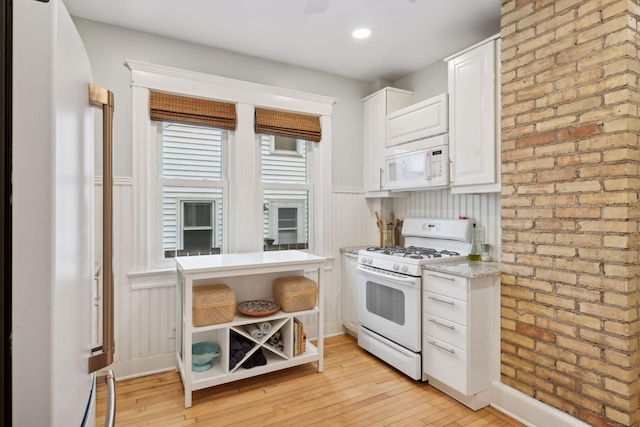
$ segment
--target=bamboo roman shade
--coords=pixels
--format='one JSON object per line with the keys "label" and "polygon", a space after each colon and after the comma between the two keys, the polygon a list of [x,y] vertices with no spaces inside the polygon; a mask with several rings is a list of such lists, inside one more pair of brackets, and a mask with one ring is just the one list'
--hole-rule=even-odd
{"label": "bamboo roman shade", "polygon": [[258,133],[291,137],[317,142],[321,140],[320,117],[303,114],[280,111],[255,107],[255,132]]}
{"label": "bamboo roman shade", "polygon": [[150,114],[151,120],[162,121],[167,121],[184,124],[202,125],[229,130],[235,130],[236,126],[236,111],[235,104],[231,103],[200,99],[175,95],[150,91]]}

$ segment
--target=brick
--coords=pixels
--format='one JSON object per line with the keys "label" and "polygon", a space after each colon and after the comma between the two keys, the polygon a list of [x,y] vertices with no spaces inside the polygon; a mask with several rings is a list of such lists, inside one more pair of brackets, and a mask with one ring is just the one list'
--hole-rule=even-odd
{"label": "brick", "polygon": [[637,106],[629,103],[619,104],[601,107],[597,109],[585,112],[579,116],[579,123],[586,123],[596,121],[601,121],[616,117],[627,116],[637,116]]}
{"label": "brick", "polygon": [[[569,286],[561,284],[557,284],[556,289],[558,295],[579,299],[585,301],[596,302],[600,300],[600,292],[574,286]],[[596,326],[599,330],[599,320]]]}
{"label": "brick", "polygon": [[601,160],[601,153],[597,152],[591,153],[582,153],[574,155],[569,156],[565,156],[557,158],[556,161],[558,167],[570,166],[582,164],[599,163]]}
{"label": "brick", "polygon": [[534,290],[542,291],[547,292],[553,292],[553,286],[549,282],[528,277],[517,277],[517,285],[528,288]]}
{"label": "brick", "polygon": [[632,231],[634,225],[627,222],[621,221],[582,221],[578,223],[578,227],[581,232],[589,232],[612,233],[623,233]]}
{"label": "brick", "polygon": [[537,254],[544,256],[570,257],[576,256],[576,248],[563,246],[553,245],[538,245],[535,249]]}
{"label": "brick", "polygon": [[569,195],[561,194],[563,195],[553,194],[555,195],[541,196],[536,196],[533,203],[537,206],[552,206],[575,205],[577,198],[575,195]]}
{"label": "brick", "polygon": [[627,263],[633,263],[637,262],[637,255],[635,251],[629,251],[613,249],[580,248],[578,252],[580,257],[587,260],[609,261]]}
{"label": "brick", "polygon": [[534,391],[533,387],[526,385],[522,383],[503,376],[502,378],[501,376],[501,382],[506,385],[519,391],[529,396],[533,396],[534,395]]}
{"label": "brick", "polygon": [[[577,64],[572,62],[560,66],[556,66],[550,69],[542,71],[535,75],[536,83],[541,83],[554,81],[566,76],[575,74],[577,70]],[[553,57],[549,57],[538,61],[537,62],[549,61],[552,66],[555,62]]]}
{"label": "brick", "polygon": [[637,352],[631,357],[626,353],[616,351],[612,349],[605,349],[604,354],[604,360],[610,364],[614,364],[620,367],[625,368],[630,368],[638,365],[638,361]]}
{"label": "brick", "polygon": [[[619,423],[626,426],[634,425],[634,423],[637,423],[637,417],[634,419],[627,413],[622,412],[610,407],[605,407],[605,416],[615,422]],[[612,423],[609,423],[610,426],[616,426]],[[606,420],[601,420],[604,422]],[[601,423],[597,425],[602,425]]]}
{"label": "brick", "polygon": [[502,10],[502,18],[500,24],[503,26],[508,25],[512,23],[518,22],[524,17],[530,15],[534,10],[534,6],[532,2],[521,7],[517,8],[513,10],[505,13],[505,10]]}
{"label": "brick", "polygon": [[608,405],[624,410],[629,410],[634,409],[630,406],[634,400],[637,408],[637,399],[626,399],[619,397],[612,393],[592,386],[588,384],[584,384],[582,387],[582,392],[587,395],[592,397]]}
{"label": "brick", "polygon": [[573,312],[558,310],[557,313],[557,319],[562,322],[566,322],[574,325],[581,326],[593,329],[600,330],[602,321],[595,317],[577,314]]}
{"label": "brick", "polygon": [[603,70],[601,67],[584,70],[581,70],[577,73],[575,75],[564,78],[557,81],[553,84],[556,90],[565,90],[569,89],[578,88],[584,85],[592,84],[593,82],[598,80],[603,77]]}
{"label": "brick", "polygon": [[[561,130],[562,131],[557,132],[557,136],[558,140],[569,140],[578,139],[587,136],[598,134],[600,131],[599,127],[595,124],[587,124]],[[596,101],[600,101],[599,97],[594,98],[590,98],[590,101],[586,104],[592,103],[596,103]],[[587,100],[581,100],[576,103],[568,104],[574,107],[579,104]],[[601,105],[598,102],[597,105]],[[575,111],[580,111],[579,109]]]}
{"label": "brick", "polygon": [[558,27],[556,30],[556,37],[560,38],[568,35],[572,35],[580,31],[590,27],[596,24],[600,23],[600,18],[599,14],[590,14],[579,18],[575,15],[573,15],[574,11],[570,11],[574,17],[575,16],[574,20]]}
{"label": "brick", "polygon": [[[640,180],[636,179],[624,178],[619,178],[615,179],[608,179],[604,181],[604,189],[607,191],[611,191],[630,190],[637,191],[640,184]],[[633,194],[629,194],[629,203],[635,204],[637,200],[637,196]]]}
{"label": "brick", "polygon": [[541,318],[536,318],[535,325],[541,328],[550,330],[550,331],[574,338],[577,336],[577,327],[573,325],[566,324],[549,319],[539,317]]}
{"label": "brick", "polygon": [[535,177],[535,173],[518,173],[514,174],[503,174],[501,179],[502,183],[506,184],[510,184],[529,183],[533,181]]}
{"label": "brick", "polygon": [[502,318],[500,323],[503,330],[515,330],[516,324],[516,322],[512,320],[510,320],[506,318]]}
{"label": "brick", "polygon": [[574,168],[566,168],[564,169],[555,169],[548,171],[543,172],[545,173],[538,174],[537,178],[537,182],[542,183],[548,182],[552,182],[571,181],[577,177],[578,171]]}
{"label": "brick", "polygon": [[551,306],[570,310],[574,310],[576,306],[576,302],[572,299],[559,297],[558,295],[554,294],[540,293],[536,293],[535,297],[535,301]]}
{"label": "brick", "polygon": [[587,205],[601,205],[624,204],[634,204],[636,201],[636,197],[630,193],[624,192],[606,192],[608,193],[588,194],[583,194],[579,196],[579,203]]}
{"label": "brick", "polygon": [[602,380],[601,376],[592,372],[587,371],[577,366],[576,366],[575,362],[573,363],[560,360],[557,363],[557,370],[562,373],[566,374],[586,383],[596,384],[600,384]]}
{"label": "brick", "polygon": [[568,192],[568,193],[579,192],[592,192],[601,190],[601,185],[600,181],[596,180],[586,180],[584,181],[579,181],[563,183],[558,183],[556,186],[556,190],[561,193]]}
{"label": "brick", "polygon": [[[535,100],[539,98],[555,92],[555,88],[553,83],[549,83],[542,85],[538,85],[517,90],[517,99],[518,101]],[[509,93],[509,91],[506,91],[504,87],[502,89],[503,93]],[[516,90],[511,90],[515,92]]]}
{"label": "brick", "polygon": [[[531,313],[535,315],[548,317],[553,319],[555,311],[555,308],[544,305],[539,303],[527,301],[517,301],[517,309],[523,312]],[[527,348],[532,348],[531,346]]]}
{"label": "brick", "polygon": [[555,209],[555,216],[558,218],[600,218],[601,214],[600,208],[592,207],[581,208],[577,207],[571,207],[569,208],[559,208]]}
{"label": "brick", "polygon": [[616,307],[608,306],[600,304],[587,302],[579,302],[579,311],[582,313],[600,317],[604,319],[613,319],[621,321],[632,321],[636,319],[637,315],[635,310],[627,310]]}
{"label": "brick", "polygon": [[601,351],[599,347],[595,345],[590,344],[582,340],[569,338],[560,335],[556,337],[556,341],[559,347],[568,349],[576,352],[582,354],[587,355],[591,357],[600,357]]}
{"label": "brick", "polygon": [[600,262],[592,262],[586,261],[579,259],[565,259],[559,258],[555,260],[555,267],[559,269],[573,271],[581,273],[592,274],[600,274]]}
{"label": "brick", "polygon": [[543,390],[547,392],[553,392],[554,388],[553,384],[549,382],[544,379],[528,373],[521,371],[517,371],[517,379],[523,382],[532,386],[537,390]]}
{"label": "brick", "polygon": [[555,368],[555,359],[549,357],[545,357],[536,351],[523,348],[518,348],[517,353],[520,357],[526,360],[530,361],[534,364],[536,368],[540,367]]}
{"label": "brick", "polygon": [[582,394],[576,393],[570,390],[566,389],[562,387],[557,387],[557,395],[585,408],[594,412],[599,413],[603,411],[604,405],[594,399],[588,397]]}
{"label": "brick", "polygon": [[534,272],[534,269],[530,267],[521,265],[516,265],[506,264],[502,263],[502,272],[504,273],[511,274],[519,276],[532,276]]}
{"label": "brick", "polygon": [[554,189],[554,183],[550,183],[548,184],[535,184],[519,185],[516,192],[520,195],[543,194],[553,193]]}
{"label": "brick", "polygon": [[535,128],[537,132],[546,132],[544,131],[554,130],[570,126],[577,122],[576,116],[570,115],[556,118],[549,120],[543,121],[536,124]]}
{"label": "brick", "polygon": [[[597,55],[594,55],[578,60],[578,71],[605,64],[613,60],[616,60],[624,57],[631,58],[636,57],[637,53],[636,48],[630,44],[626,43],[624,44],[610,47],[604,50],[600,50]],[[599,40],[593,41],[603,44],[603,41]]]}
{"label": "brick", "polygon": [[514,220],[501,220],[501,227],[504,229],[514,229],[518,230],[529,229],[533,228],[533,221],[528,219],[526,220],[521,220],[518,219]]}
{"label": "brick", "polygon": [[630,91],[627,87],[622,89],[604,94],[604,100],[606,105],[628,102],[637,102],[638,97],[636,93]]}
{"label": "brick", "polygon": [[[603,103],[603,98],[600,96],[594,96],[587,98],[581,98],[573,102],[557,106],[557,116],[572,114],[600,107]],[[597,131],[597,127],[593,124],[588,127],[593,128]],[[578,127],[574,129],[579,129],[582,127]],[[569,130],[566,132],[570,134]],[[572,139],[576,137],[571,136]]]}
{"label": "brick", "polygon": [[[628,383],[624,383],[605,377],[604,380],[605,390],[614,392],[618,394],[622,395],[626,397],[631,397],[633,393],[632,390],[632,386]],[[633,387],[634,389],[638,387]],[[636,390],[633,391],[637,392]]]}
{"label": "brick", "polygon": [[623,148],[615,149],[607,151],[603,153],[603,162],[611,162],[627,160],[635,160],[636,154],[637,152],[626,147]]}
{"label": "brick", "polygon": [[575,17],[575,10],[570,10],[560,14],[557,13],[550,18],[543,21],[538,24],[535,29],[536,33],[539,34],[554,30],[562,25],[570,23],[574,21]]}
{"label": "brick", "polygon": [[519,323],[516,328],[516,331],[521,334],[528,336],[538,341],[544,341],[550,343],[555,343],[555,336],[552,332],[543,330],[539,328],[529,325]]}
{"label": "brick", "polygon": [[[577,418],[587,423],[588,425],[598,427],[618,427],[618,425],[611,422],[603,417],[587,411],[588,410],[580,409],[578,411]],[[593,411],[598,413],[602,411]],[[630,425],[629,423],[624,425]]]}
{"label": "brick", "polygon": [[521,172],[524,171],[539,171],[542,169],[553,169],[555,166],[555,158],[538,158],[533,160],[526,160],[518,162],[517,166],[517,170]]}
{"label": "brick", "polygon": [[[609,276],[610,277],[582,275],[584,276],[580,276],[579,283],[582,286],[588,287],[593,289],[604,290],[610,290],[617,291],[627,288],[627,280],[615,277]],[[606,267],[607,267],[605,263],[605,275],[607,274]]]}
{"label": "brick", "polygon": [[546,270],[538,268],[536,271],[536,277],[543,280],[547,280],[551,282],[556,282],[572,284],[576,284],[577,280],[577,275],[573,273],[565,272],[554,270]]}
{"label": "brick", "polygon": [[591,151],[596,151],[600,152],[610,150],[614,148],[629,147],[634,147],[637,142],[637,138],[634,134],[627,133],[622,134],[604,135],[589,139],[580,141],[578,143],[578,151],[584,152]]}
{"label": "brick", "polygon": [[521,287],[517,286],[501,286],[501,294],[516,298],[517,299],[533,300],[534,296],[534,291]]}
{"label": "brick", "polygon": [[[534,152],[536,157],[540,157],[551,156],[556,157],[561,155],[565,155],[576,151],[577,144],[573,142],[566,142],[562,143],[558,143],[534,147]],[[556,166],[560,166],[557,163],[556,161]]]}
{"label": "brick", "polygon": [[631,351],[629,340],[594,331],[587,329],[581,329],[579,332],[579,337],[583,339],[584,341],[594,343],[600,346],[603,346],[611,349],[615,349],[623,351]]}
{"label": "brick", "polygon": [[[619,307],[628,308],[634,307],[637,303],[637,296],[633,294],[619,293],[609,292],[605,292],[603,296],[603,301],[605,304],[619,306]],[[627,333],[629,331],[624,331]]]}
{"label": "brick", "polygon": [[576,385],[575,379],[562,374],[554,370],[541,367],[536,367],[536,374],[540,377],[555,384],[558,384],[569,389],[575,389]]}
{"label": "brick", "polygon": [[520,218],[553,218],[553,210],[549,208],[518,208],[517,211],[517,216]]}
{"label": "brick", "polygon": [[540,219],[536,221],[535,226],[536,230],[565,232],[564,231],[576,231],[576,225],[574,221],[554,219]]}
{"label": "brick", "polygon": [[566,365],[574,369],[578,359],[576,354],[574,352],[566,350],[560,348],[556,345],[549,344],[541,341],[537,341],[535,350],[540,353],[548,356],[558,360],[559,361],[555,364],[559,366],[564,360]]}
{"label": "brick", "polygon": [[[603,246],[605,247],[628,248],[628,236],[619,236],[615,235],[611,236],[607,235],[608,236],[603,236]],[[612,218],[616,217],[618,218],[622,218],[626,217],[626,213],[625,215],[621,215],[615,216],[611,215],[606,217]],[[626,212],[628,208],[611,208],[614,209],[621,209]]]}
{"label": "brick", "polygon": [[542,391],[536,391],[536,398],[542,402],[547,404],[564,412],[571,416],[575,417],[577,411],[575,406],[566,400],[558,398],[558,397],[552,394],[548,394]]}
{"label": "brick", "polygon": [[579,33],[576,38],[577,42],[581,44],[594,39],[599,39],[612,32],[622,28],[629,27],[630,23],[629,17],[625,14],[611,19],[600,25],[595,26]]}
{"label": "brick", "polygon": [[531,158],[534,152],[533,148],[526,148],[522,149],[503,152],[501,154],[501,159],[503,163],[506,162],[521,160]]}
{"label": "brick", "polygon": [[522,148],[529,147],[549,143],[555,140],[556,132],[548,132],[541,134],[537,134],[521,138],[515,143],[518,148]]}
{"label": "brick", "polygon": [[565,89],[557,91],[541,98],[535,99],[535,108],[541,108],[551,106],[553,106],[574,100],[577,96],[577,90],[574,88],[565,88]]}
{"label": "brick", "polygon": [[501,198],[501,205],[503,208],[516,207],[532,206],[533,202],[533,197],[512,197],[508,198]]}
{"label": "brick", "polygon": [[583,234],[564,233],[557,235],[557,243],[559,244],[577,246],[601,246],[601,237],[597,235]]}
{"label": "brick", "polygon": [[503,330],[501,334],[502,340],[513,343],[521,347],[530,348],[528,349],[533,349],[535,344],[533,339],[514,332]]}
{"label": "brick", "polygon": [[510,378],[515,378],[516,372],[517,371],[513,368],[509,366],[502,364],[501,363],[500,370],[501,370],[501,374]]}
{"label": "brick", "polygon": [[[541,73],[551,71],[555,65],[555,61],[553,57],[547,57],[549,58],[539,59],[522,66],[516,69],[516,73],[518,78],[523,78],[532,76],[536,77],[535,78],[534,82],[539,83],[541,82],[537,76]],[[528,56],[532,55],[535,59],[535,54],[531,52],[525,55]]]}

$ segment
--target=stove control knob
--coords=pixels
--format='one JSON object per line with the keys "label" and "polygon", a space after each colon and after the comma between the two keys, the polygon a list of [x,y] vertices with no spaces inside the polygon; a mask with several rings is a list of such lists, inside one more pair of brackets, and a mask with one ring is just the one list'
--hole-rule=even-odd
{"label": "stove control knob", "polygon": [[359,262],[364,264],[365,262],[366,264],[366,259],[365,257],[361,257],[359,260]]}
{"label": "stove control knob", "polygon": [[398,263],[396,263],[393,265],[393,269],[397,271],[400,267]]}
{"label": "stove control knob", "polygon": [[372,264],[373,261],[372,258],[368,258],[366,262],[369,264]]}
{"label": "stove control knob", "polygon": [[402,271],[406,273],[408,271],[408,267],[405,265],[402,266]]}

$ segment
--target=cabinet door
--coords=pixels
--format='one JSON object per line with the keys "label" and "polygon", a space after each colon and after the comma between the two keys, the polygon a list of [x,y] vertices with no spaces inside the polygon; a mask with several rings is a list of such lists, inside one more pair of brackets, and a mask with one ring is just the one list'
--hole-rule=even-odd
{"label": "cabinet door", "polygon": [[383,166],[383,147],[385,135],[386,93],[383,91],[371,97],[364,102],[364,142],[363,146],[364,160],[364,183],[365,191],[379,191],[381,188],[381,170]]}
{"label": "cabinet door", "polygon": [[343,305],[342,310],[343,324],[350,332],[357,333],[358,326],[357,305],[357,256],[348,254],[343,255],[342,276],[342,283]]}
{"label": "cabinet door", "polygon": [[496,165],[496,102],[495,41],[490,41],[449,61],[450,125],[450,149],[452,164],[452,186],[492,184],[497,182]]}

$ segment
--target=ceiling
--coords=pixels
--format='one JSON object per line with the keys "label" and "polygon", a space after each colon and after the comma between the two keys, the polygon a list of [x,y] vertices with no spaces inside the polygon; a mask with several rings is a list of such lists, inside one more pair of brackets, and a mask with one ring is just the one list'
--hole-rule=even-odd
{"label": "ceiling", "polygon": [[[240,53],[269,60],[318,70],[370,82],[380,79],[392,81],[418,70],[499,32],[500,0],[330,0],[325,11],[320,13],[305,13],[308,0],[63,0],[71,15]],[[368,39],[358,40],[351,37],[351,31],[361,27],[369,27],[373,33]]]}

